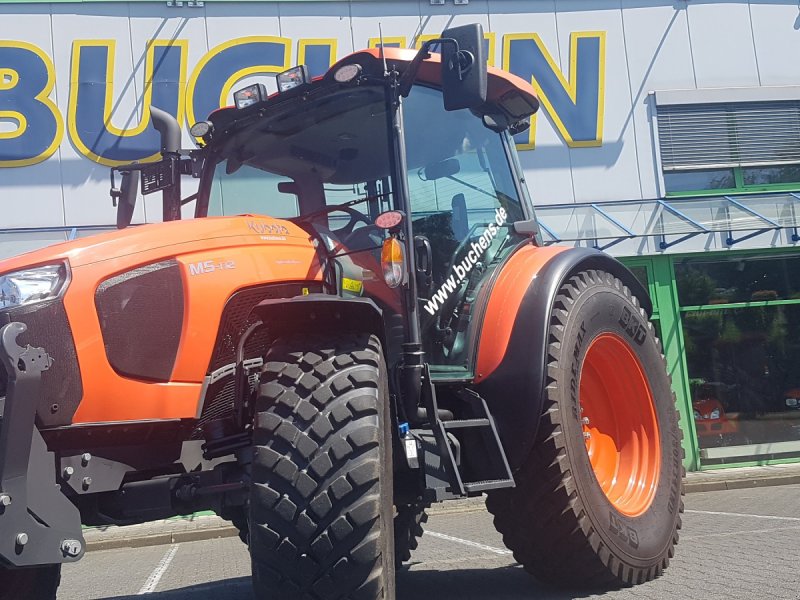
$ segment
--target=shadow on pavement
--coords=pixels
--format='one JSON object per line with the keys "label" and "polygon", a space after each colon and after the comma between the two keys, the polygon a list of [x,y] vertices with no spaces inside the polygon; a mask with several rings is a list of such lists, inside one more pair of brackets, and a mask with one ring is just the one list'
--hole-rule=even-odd
{"label": "shadow on pavement", "polygon": [[[498,568],[458,569],[439,570],[419,568],[413,571],[400,571],[397,576],[397,600],[412,600],[420,598],[435,598],[439,600],[462,600],[466,599],[485,600],[519,600],[533,598],[544,600],[571,600],[591,596],[591,592],[576,590],[561,590],[552,588],[538,582],[531,577],[519,566],[506,566]],[[195,600],[210,598],[214,600],[253,600],[250,577],[240,577],[148,594],[150,600]],[[140,596],[115,596],[105,600],[133,600]]]}
{"label": "shadow on pavement", "polygon": [[567,590],[550,587],[535,580],[518,565],[512,565],[493,568],[477,568],[440,570],[436,569],[425,569],[424,565],[419,565],[415,570],[398,573],[398,600],[411,600],[419,598],[435,598],[439,600],[462,600],[466,599],[485,600],[521,600],[531,598],[539,600],[572,600],[593,595],[585,590]]}

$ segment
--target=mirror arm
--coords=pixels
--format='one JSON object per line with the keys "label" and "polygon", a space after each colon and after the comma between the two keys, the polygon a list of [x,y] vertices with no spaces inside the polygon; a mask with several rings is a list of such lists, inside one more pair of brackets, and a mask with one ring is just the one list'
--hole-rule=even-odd
{"label": "mirror arm", "polygon": [[430,57],[430,49],[433,45],[450,43],[454,45],[458,53],[459,47],[457,40],[450,38],[438,38],[424,42],[417,53],[404,72],[399,81],[399,95],[402,97],[407,97],[413,85],[420,66],[424,60]]}
{"label": "mirror arm", "polygon": [[526,220],[513,222],[514,231],[518,234],[534,238],[538,237],[539,229],[536,219],[530,219]]}
{"label": "mirror arm", "polygon": [[109,192],[112,202],[113,207],[117,207],[119,199],[121,196],[121,189],[116,187],[115,177],[115,173],[116,167],[112,167],[110,170],[110,188]]}

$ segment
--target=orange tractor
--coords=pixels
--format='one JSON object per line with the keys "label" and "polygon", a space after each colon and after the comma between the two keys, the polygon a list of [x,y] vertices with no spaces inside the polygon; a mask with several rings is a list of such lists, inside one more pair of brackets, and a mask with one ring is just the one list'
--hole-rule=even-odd
{"label": "orange tractor", "polygon": [[[210,509],[237,525],[250,551],[257,598],[393,598],[395,565],[410,557],[430,503],[487,493],[487,505],[515,558],[537,578],[556,583],[615,586],[644,582],[660,575],[674,552],[682,507],[681,432],[647,293],[622,264],[595,249],[543,246],[512,136],[526,129],[539,104],[530,84],[487,65],[479,26],[462,26],[424,44],[419,52],[395,49],[357,51],[314,80],[301,65],[276,77],[280,92],[269,95],[260,83],[235,92],[235,106],[219,110],[191,128],[199,148],[184,152],[176,119],[154,108],[151,115],[161,135],[161,161],[113,168],[112,185],[120,231],[60,244],[0,262],[0,398],[0,598],[54,598],[61,564],[79,560],[85,551],[81,525],[134,523]],[[143,194],[162,192],[164,223],[129,227],[139,186]],[[197,178],[197,193],[181,196],[181,176]]]}

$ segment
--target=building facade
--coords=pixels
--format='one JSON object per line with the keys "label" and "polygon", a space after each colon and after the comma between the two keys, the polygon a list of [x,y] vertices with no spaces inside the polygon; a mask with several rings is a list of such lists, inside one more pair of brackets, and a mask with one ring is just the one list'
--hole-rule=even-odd
{"label": "building facade", "polygon": [[[191,146],[188,127],[231,99],[232,89],[259,80],[275,90],[274,74],[303,62],[316,75],[353,50],[378,45],[414,47],[450,25],[477,22],[485,27],[488,61],[533,82],[543,104],[529,131],[517,136],[521,161],[538,210],[545,241],[598,247],[622,258],[649,287],[680,411],[688,469],[800,460],[800,327],[800,254],[797,250],[800,203],[800,9],[796,0],[455,0],[204,1],[23,2],[0,2],[0,258],[111,227],[116,218],[108,195],[110,166],[154,156],[159,140],[149,124],[151,104],[172,111],[184,125],[184,146]],[[138,203],[134,222],[158,221],[161,206],[151,196]]]}

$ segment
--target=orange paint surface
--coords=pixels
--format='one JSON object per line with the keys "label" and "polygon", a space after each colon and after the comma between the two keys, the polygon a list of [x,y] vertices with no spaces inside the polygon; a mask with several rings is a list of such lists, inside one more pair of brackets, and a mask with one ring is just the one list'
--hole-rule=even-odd
{"label": "orange paint surface", "polygon": [[531,281],[535,281],[537,275],[547,262],[568,248],[556,246],[538,247],[531,245],[516,252],[504,267],[495,284],[486,310],[478,352],[475,373],[475,383],[480,382],[489,376],[499,365],[504,357],[516,317],[523,298]]}
{"label": "orange paint surface", "polygon": [[[244,215],[145,225],[50,247],[0,262],[0,272],[67,259],[70,265],[71,280],[64,302],[76,346],[77,358],[81,369],[84,395],[73,420],[77,423],[183,418],[194,418],[197,412],[203,378],[207,370],[225,302],[238,289],[264,283],[321,280],[319,261],[306,233],[292,223],[267,217]],[[148,264],[174,258],[181,266],[185,301],[182,337],[170,383],[157,383],[127,378],[116,373],[107,359],[95,303],[95,293],[101,282],[117,274]],[[192,273],[190,266],[207,261],[230,263],[231,268]],[[280,236],[266,226],[285,227]]]}

